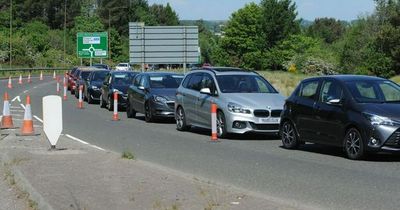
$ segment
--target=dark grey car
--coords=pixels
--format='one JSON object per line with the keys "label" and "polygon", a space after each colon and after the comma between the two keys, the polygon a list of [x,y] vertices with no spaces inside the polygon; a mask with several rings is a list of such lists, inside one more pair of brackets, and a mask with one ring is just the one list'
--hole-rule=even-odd
{"label": "dark grey car", "polygon": [[144,113],[146,122],[151,122],[158,118],[174,118],[174,108],[176,91],[184,76],[181,74],[162,72],[148,72],[146,73],[142,73],[135,76],[133,85],[130,86],[128,90],[127,111],[127,117],[131,118],[135,117],[136,113]]}

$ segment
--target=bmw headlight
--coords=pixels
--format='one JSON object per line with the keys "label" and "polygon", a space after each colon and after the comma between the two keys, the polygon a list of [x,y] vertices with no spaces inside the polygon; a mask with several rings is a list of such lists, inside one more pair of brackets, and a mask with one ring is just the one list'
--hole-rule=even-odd
{"label": "bmw headlight", "polygon": [[400,123],[398,122],[393,120],[387,117],[377,115],[368,113],[364,113],[364,116],[370,121],[372,125],[376,126],[379,125],[383,125],[394,126],[395,124],[397,125]]}
{"label": "bmw headlight", "polygon": [[167,103],[168,100],[166,98],[159,96],[153,96],[154,101],[157,102],[163,103]]}
{"label": "bmw headlight", "polygon": [[251,111],[249,109],[245,108],[242,106],[235,103],[231,103],[233,102],[229,103],[228,104],[228,109],[230,112],[237,113],[247,114],[251,114]]}

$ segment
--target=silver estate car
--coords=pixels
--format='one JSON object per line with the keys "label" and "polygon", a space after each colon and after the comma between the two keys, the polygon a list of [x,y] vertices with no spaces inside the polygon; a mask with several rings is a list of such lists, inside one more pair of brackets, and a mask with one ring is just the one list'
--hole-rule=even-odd
{"label": "silver estate car", "polygon": [[254,72],[236,68],[218,67],[207,67],[193,70],[186,75],[176,93],[175,114],[177,129],[181,131],[187,130],[192,126],[207,128],[211,128],[211,102],[215,103],[218,107],[217,112],[217,134],[219,138],[227,137],[227,134],[232,133],[242,134],[249,132],[270,133],[277,134],[279,131],[280,117],[283,107],[285,98],[267,81],[261,76]]}

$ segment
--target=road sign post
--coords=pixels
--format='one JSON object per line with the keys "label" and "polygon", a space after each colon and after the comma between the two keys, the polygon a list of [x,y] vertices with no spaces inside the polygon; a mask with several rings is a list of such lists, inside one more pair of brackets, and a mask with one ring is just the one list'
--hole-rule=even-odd
{"label": "road sign post", "polygon": [[81,32],[77,33],[77,54],[78,58],[87,58],[91,60],[91,62],[93,58],[108,58],[108,33],[106,32],[98,32],[90,33],[84,32]]}
{"label": "road sign post", "polygon": [[43,129],[50,143],[51,147],[51,149],[55,149],[56,147],[57,142],[61,133],[63,129],[62,106],[62,100],[60,96],[51,95],[49,96],[43,97],[42,101],[43,103]]}

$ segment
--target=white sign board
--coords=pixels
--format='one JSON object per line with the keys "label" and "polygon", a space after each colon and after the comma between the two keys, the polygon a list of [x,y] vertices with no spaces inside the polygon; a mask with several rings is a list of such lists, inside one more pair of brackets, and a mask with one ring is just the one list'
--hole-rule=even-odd
{"label": "white sign board", "polygon": [[100,37],[83,37],[83,44],[100,44]]}
{"label": "white sign board", "polygon": [[51,146],[55,146],[63,129],[62,108],[62,98],[59,96],[54,95],[50,95],[50,96],[43,97],[42,103],[43,105],[43,128],[46,135],[51,145]]}

